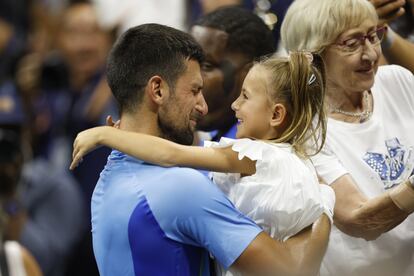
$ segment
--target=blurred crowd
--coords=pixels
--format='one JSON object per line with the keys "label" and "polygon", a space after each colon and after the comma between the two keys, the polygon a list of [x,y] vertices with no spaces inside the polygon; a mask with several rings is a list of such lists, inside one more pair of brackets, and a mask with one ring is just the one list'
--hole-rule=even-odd
{"label": "blurred crowd", "polygon": [[[109,0],[0,0],[0,186],[2,210],[0,222],[1,239],[19,241],[23,259],[29,258],[36,268],[26,274],[55,276],[68,275],[98,275],[92,251],[90,228],[90,198],[110,149],[103,147],[86,156],[82,165],[73,172],[68,170],[73,141],[77,133],[85,129],[104,124],[108,114],[117,119],[118,111],[105,78],[105,63],[108,52],[118,35],[131,26],[149,22],[157,22],[187,31],[199,16],[224,5],[241,5],[259,15],[272,30],[276,43],[278,43],[280,26],[284,15],[292,0],[221,0],[125,0],[121,1]],[[392,29],[414,43],[414,1],[407,1],[404,15],[391,23]]]}

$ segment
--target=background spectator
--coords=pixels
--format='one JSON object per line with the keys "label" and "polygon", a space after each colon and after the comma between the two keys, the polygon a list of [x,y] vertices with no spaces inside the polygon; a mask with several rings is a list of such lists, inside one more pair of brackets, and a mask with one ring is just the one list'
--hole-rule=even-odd
{"label": "background spectator", "polygon": [[18,241],[31,252],[39,264],[44,275],[62,276],[69,254],[80,237],[81,231],[85,226],[82,218],[85,212],[80,191],[74,180],[68,172],[57,167],[40,157],[32,159],[30,139],[31,134],[25,124],[25,116],[19,96],[11,84],[0,89],[0,136],[8,146],[3,145],[1,154],[2,164],[0,171],[2,194],[7,194],[2,203],[8,215],[8,224],[4,234],[6,239]]}

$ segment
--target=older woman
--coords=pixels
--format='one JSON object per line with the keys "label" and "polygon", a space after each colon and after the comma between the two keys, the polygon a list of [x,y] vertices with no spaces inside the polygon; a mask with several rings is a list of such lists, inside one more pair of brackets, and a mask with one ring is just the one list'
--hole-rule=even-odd
{"label": "older woman", "polygon": [[328,111],[328,130],[326,144],[324,150],[312,159],[321,179],[332,186],[336,194],[335,216],[334,221],[337,228],[333,228],[327,252],[322,265],[321,275],[414,275],[414,217],[408,215],[414,211],[414,177],[408,178],[413,174],[414,156],[414,78],[412,73],[401,67],[394,65],[378,67],[378,62],[381,52],[381,41],[386,30],[384,26],[378,26],[378,18],[374,8],[370,2],[365,0],[297,0],[290,6],[282,26],[282,42],[287,50],[308,50],[320,53],[326,65],[327,87],[325,100]]}

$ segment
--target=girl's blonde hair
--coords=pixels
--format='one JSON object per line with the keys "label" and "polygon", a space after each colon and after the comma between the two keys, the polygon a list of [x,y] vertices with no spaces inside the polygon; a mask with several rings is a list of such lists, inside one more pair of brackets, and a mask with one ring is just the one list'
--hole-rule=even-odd
{"label": "girl's blonde hair", "polygon": [[285,49],[289,51],[295,51],[304,50],[318,53],[322,53],[327,46],[333,43],[343,32],[361,25],[366,19],[370,19],[377,23],[378,17],[374,7],[371,2],[364,0],[296,0],[290,6],[284,18],[281,28],[281,42]]}
{"label": "girl's blonde hair", "polygon": [[[299,155],[304,156],[314,155],[320,151],[325,141],[326,135],[326,119],[324,107],[325,85],[325,78],[324,67],[322,59],[319,55],[313,55],[308,52],[293,52],[287,57],[278,57],[274,56],[263,60],[255,65],[262,67],[270,72],[268,95],[271,101],[283,103],[287,110],[287,117],[289,124],[279,137],[270,141],[278,143],[290,143]],[[313,152],[309,151],[309,147],[315,149]]]}

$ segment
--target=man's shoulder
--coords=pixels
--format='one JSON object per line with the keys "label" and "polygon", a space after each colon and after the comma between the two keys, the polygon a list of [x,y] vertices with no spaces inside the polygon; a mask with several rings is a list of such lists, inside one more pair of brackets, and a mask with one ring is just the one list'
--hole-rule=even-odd
{"label": "man's shoulder", "polygon": [[228,205],[232,205],[225,196],[215,184],[210,181],[207,177],[195,169],[176,167],[160,169],[157,174],[153,174],[149,177],[141,180],[144,186],[143,191],[151,207],[157,209],[158,207],[165,208],[167,207],[171,212],[176,212],[180,210],[185,213],[191,209],[195,211],[204,207],[214,205],[214,201]]}
{"label": "man's shoulder", "polygon": [[164,168],[158,171],[158,175],[152,175],[149,181],[153,183],[152,186],[159,185],[158,188],[163,190],[162,192],[168,195],[169,192],[174,192],[175,197],[182,195],[186,197],[190,194],[197,194],[201,196],[217,193],[221,193],[219,189],[203,174],[199,171],[190,168],[176,167],[170,168]]}
{"label": "man's shoulder", "polygon": [[124,194],[135,194],[138,192],[146,197],[151,205],[159,204],[164,207],[169,205],[172,201],[182,203],[179,205],[190,205],[194,204],[193,199],[197,198],[199,201],[208,202],[211,197],[219,198],[223,196],[221,191],[204,175],[201,172],[194,169],[183,167],[162,167],[137,160],[133,160],[128,157],[123,160],[110,160],[100,177],[96,190],[99,195],[101,190],[114,190],[122,196],[127,196]]}
{"label": "man's shoulder", "polygon": [[131,189],[140,189],[146,194],[154,194],[159,198],[164,196],[169,197],[173,194],[175,198],[182,194],[186,196],[190,193],[209,193],[220,193],[219,189],[203,174],[199,171],[191,168],[181,167],[163,167],[143,162],[139,160],[123,160],[111,164],[111,159],[101,174],[98,186],[116,183],[120,185],[126,185]]}
{"label": "man's shoulder", "polygon": [[195,169],[183,167],[172,167],[170,168],[164,168],[163,167],[165,176],[171,177],[170,181],[198,181],[207,183],[210,182],[208,178],[199,171]]}

